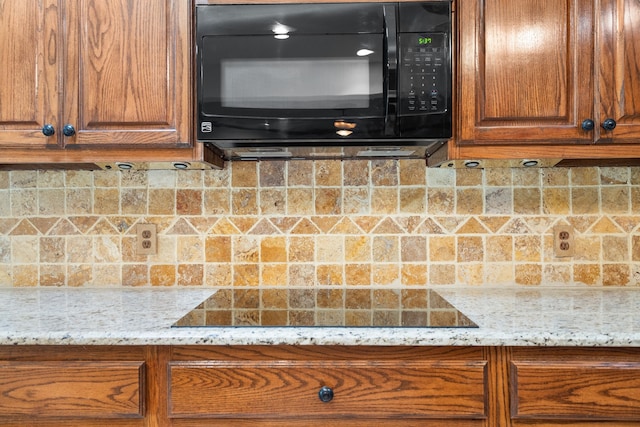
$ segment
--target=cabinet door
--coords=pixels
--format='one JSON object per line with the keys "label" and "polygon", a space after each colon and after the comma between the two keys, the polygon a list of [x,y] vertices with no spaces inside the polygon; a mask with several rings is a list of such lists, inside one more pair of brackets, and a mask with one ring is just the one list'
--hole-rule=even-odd
{"label": "cabinet door", "polygon": [[57,362],[8,362],[0,361],[0,417],[23,416],[50,418],[60,417],[91,418],[142,418],[144,414],[144,397],[143,392],[144,362],[73,361]]}
{"label": "cabinet door", "polygon": [[512,426],[517,427],[543,426],[547,427],[556,426],[637,426],[640,420],[640,355],[635,348],[547,348],[524,347],[512,349],[512,357],[510,361],[509,383]]}
{"label": "cabinet door", "polygon": [[593,13],[594,5],[591,0],[477,0],[458,2],[459,16],[459,102],[460,131],[458,135],[458,145],[482,144],[536,144],[593,142],[593,131],[584,131],[580,124],[586,119],[593,119]]}
{"label": "cabinet door", "polygon": [[598,119],[599,125],[609,118],[616,121],[616,128],[612,132],[600,131],[600,142],[613,142],[618,143],[631,142],[636,143],[640,142],[640,2],[631,0],[601,0],[601,8],[599,20],[599,79],[600,111]]}
{"label": "cabinet door", "polygon": [[22,147],[29,148],[49,146],[56,146],[59,139],[56,134],[47,137],[43,133],[43,127],[50,123],[55,129],[59,112],[59,88],[58,73],[60,50],[62,46],[59,28],[59,0],[0,0],[0,79],[0,147]]}
{"label": "cabinet door", "polygon": [[189,135],[190,123],[189,91],[191,63],[189,54],[190,42],[190,2],[170,0],[69,0],[66,4],[65,16],[69,24],[66,36],[65,99],[62,123],[75,127],[75,135],[65,138],[65,145],[93,146],[106,145],[115,148],[133,148],[148,145],[159,148],[187,147],[192,143]]}

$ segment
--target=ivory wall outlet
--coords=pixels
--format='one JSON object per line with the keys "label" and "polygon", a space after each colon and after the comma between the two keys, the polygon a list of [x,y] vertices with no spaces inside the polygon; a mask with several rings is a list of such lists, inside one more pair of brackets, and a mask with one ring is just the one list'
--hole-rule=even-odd
{"label": "ivory wall outlet", "polygon": [[153,255],[157,254],[157,231],[156,224],[150,224],[147,223],[143,224],[137,224],[136,229],[136,253],[139,255]]}

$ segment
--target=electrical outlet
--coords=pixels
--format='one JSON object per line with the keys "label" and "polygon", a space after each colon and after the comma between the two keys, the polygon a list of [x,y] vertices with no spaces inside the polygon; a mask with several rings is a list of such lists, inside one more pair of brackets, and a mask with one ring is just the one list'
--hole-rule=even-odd
{"label": "electrical outlet", "polygon": [[153,255],[157,254],[157,235],[156,224],[137,224],[136,229],[136,253],[139,255]]}
{"label": "electrical outlet", "polygon": [[574,230],[572,226],[563,224],[559,224],[554,227],[553,231],[554,233],[554,257],[570,257],[574,256]]}

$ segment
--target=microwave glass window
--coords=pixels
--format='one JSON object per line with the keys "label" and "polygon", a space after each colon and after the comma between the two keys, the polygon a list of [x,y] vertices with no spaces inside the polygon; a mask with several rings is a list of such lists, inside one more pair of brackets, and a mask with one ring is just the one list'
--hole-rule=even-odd
{"label": "microwave glass window", "polygon": [[385,69],[384,42],[382,34],[343,34],[339,35],[293,35],[285,40],[270,36],[258,35],[236,36],[207,36],[202,39],[202,64],[203,76],[199,90],[202,102],[201,113],[210,117],[293,117],[308,118],[341,116],[352,117],[383,117],[385,113]]}
{"label": "microwave glass window", "polygon": [[223,107],[237,108],[284,109],[341,109],[368,108],[371,97],[380,96],[383,90],[380,78],[375,86],[371,85],[369,60],[364,58],[285,59],[276,60],[266,59],[233,59],[221,61],[221,103]]}

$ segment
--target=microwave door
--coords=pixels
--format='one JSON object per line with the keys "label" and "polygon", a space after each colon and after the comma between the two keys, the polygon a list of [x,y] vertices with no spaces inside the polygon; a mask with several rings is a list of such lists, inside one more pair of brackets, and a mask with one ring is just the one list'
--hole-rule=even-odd
{"label": "microwave door", "polygon": [[285,38],[268,35],[226,36],[204,36],[200,47],[201,81],[199,89],[200,119],[211,123],[209,135],[198,135],[205,139],[287,139],[342,138],[341,133],[354,133],[360,138],[379,137],[385,133],[386,120],[387,92],[385,41],[382,33],[370,34],[347,34],[291,35]]}

